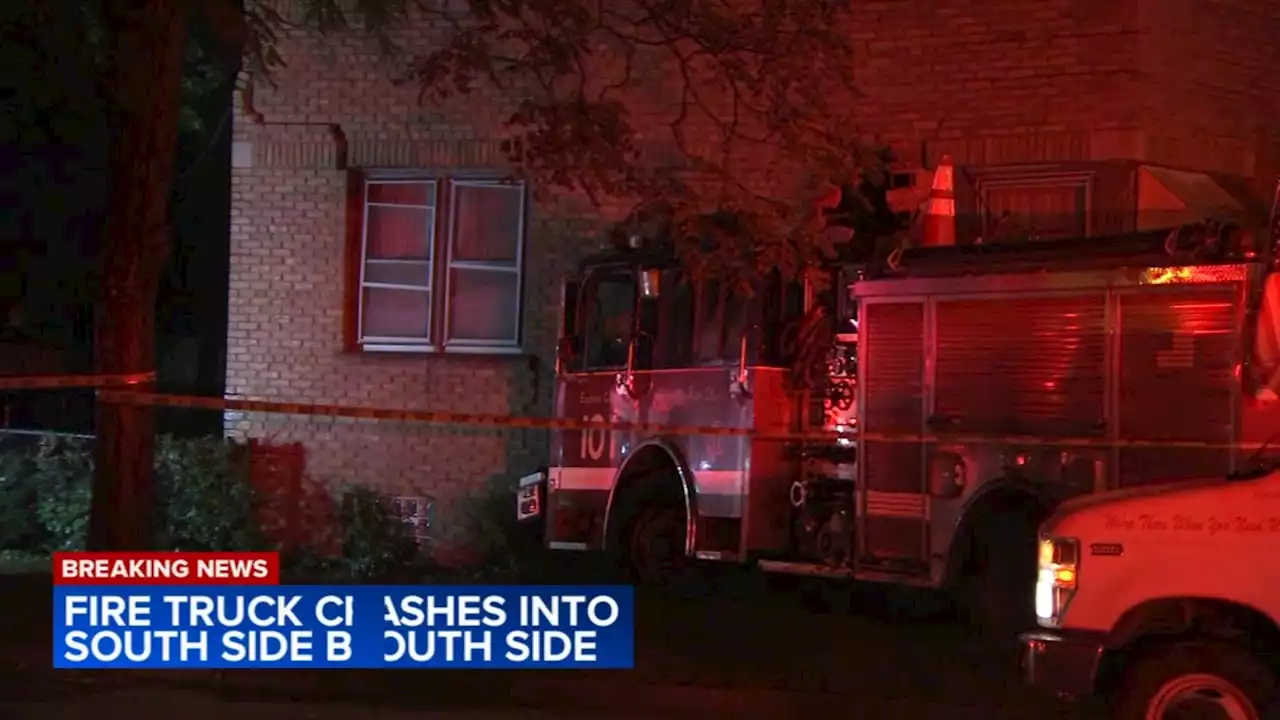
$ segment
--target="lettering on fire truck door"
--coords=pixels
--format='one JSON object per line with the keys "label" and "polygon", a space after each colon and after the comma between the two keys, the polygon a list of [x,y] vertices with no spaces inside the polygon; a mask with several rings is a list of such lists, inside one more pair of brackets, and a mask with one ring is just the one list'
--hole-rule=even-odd
{"label": "lettering on fire truck door", "polygon": [[924,434],[925,390],[925,304],[921,301],[865,301],[861,313],[861,384],[863,395],[863,432],[882,438],[862,440],[859,456],[859,485],[860,550],[865,563],[889,562],[914,564],[928,558],[926,475],[922,443],[912,439]]}
{"label": "lettering on fire truck door", "polygon": [[[550,536],[554,542],[588,543],[593,539],[603,517],[615,471],[613,432],[601,427],[585,427],[558,431],[555,436],[555,455],[561,462],[549,472],[548,505]],[[558,408],[562,417],[587,423],[605,423],[613,420],[611,405],[612,376],[600,373],[565,376],[560,383]]]}
{"label": "lettering on fire truck door", "polygon": [[[610,400],[613,379],[606,375],[594,374],[576,377],[575,382],[566,384],[565,415],[568,419],[578,420],[585,424],[607,423],[612,421],[612,410]],[[602,427],[585,427],[563,431],[564,466],[569,467],[595,470],[612,469],[615,464],[612,455],[612,432]],[[612,480],[612,473],[607,473],[606,480],[578,483],[594,487],[600,485],[607,489]],[[592,477],[601,473],[593,472]]]}

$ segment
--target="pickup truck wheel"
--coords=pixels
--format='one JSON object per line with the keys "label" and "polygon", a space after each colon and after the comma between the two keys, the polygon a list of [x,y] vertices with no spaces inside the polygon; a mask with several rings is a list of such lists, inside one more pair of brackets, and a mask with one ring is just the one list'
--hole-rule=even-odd
{"label": "pickup truck wheel", "polygon": [[1155,648],[1142,656],[1127,671],[1115,699],[1117,720],[1161,720],[1186,717],[1212,717],[1227,720],[1262,720],[1269,717],[1267,710],[1276,711],[1276,677],[1267,667],[1245,650],[1225,645],[1207,644],[1181,644]]}

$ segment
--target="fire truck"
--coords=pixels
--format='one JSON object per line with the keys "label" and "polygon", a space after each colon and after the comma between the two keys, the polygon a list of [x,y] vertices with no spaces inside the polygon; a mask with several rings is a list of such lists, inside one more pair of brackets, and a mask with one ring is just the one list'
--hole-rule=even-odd
{"label": "fire truck", "polygon": [[1274,382],[1257,358],[1259,320],[1272,292],[1264,293],[1277,238],[1211,222],[1153,232],[1053,241],[920,247],[830,269],[830,290],[773,276],[745,295],[712,280],[691,281],[671,255],[640,241],[589,258],[564,285],[561,352],[557,367],[554,415],[575,425],[553,435],[550,466],[519,481],[518,518],[541,519],[549,548],[570,551],[604,550],[624,560],[639,583],[667,583],[697,560],[752,564],[773,572],[885,582],[953,591],[982,623],[1033,625],[1038,526],[1061,502],[1084,494],[1229,473],[1241,462],[1240,444],[1280,429],[1274,413],[1257,413],[1255,398]]}

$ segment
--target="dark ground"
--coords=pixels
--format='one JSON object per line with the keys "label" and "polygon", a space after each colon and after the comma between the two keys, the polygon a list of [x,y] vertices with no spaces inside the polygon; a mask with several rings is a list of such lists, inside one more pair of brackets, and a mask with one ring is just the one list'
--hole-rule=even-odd
{"label": "dark ground", "polygon": [[642,593],[638,605],[637,668],[632,671],[489,671],[399,671],[79,672],[50,670],[51,601],[47,576],[0,576],[0,716],[14,718],[129,716],[135,718],[325,719],[354,716],[377,718],[567,718],[606,714],[615,717],[816,717],[834,712],[862,718],[1015,719],[1090,718],[1088,709],[1059,703],[1018,685],[1014,653],[990,648],[952,622],[936,619],[896,619],[878,590],[861,590],[851,612],[822,612],[806,607],[792,590],[736,588],[731,595],[692,601]]}

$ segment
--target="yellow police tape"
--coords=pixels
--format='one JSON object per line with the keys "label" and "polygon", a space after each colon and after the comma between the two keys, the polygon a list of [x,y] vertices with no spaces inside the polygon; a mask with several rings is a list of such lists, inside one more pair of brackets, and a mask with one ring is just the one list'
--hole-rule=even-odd
{"label": "yellow police tape", "polygon": [[1014,445],[1022,447],[1088,448],[1215,449],[1257,450],[1265,444],[1260,442],[1237,442],[1233,443],[1166,440],[1151,441],[1077,437],[964,434],[919,434],[836,431],[783,432],[752,428],[577,420],[573,419],[359,407],[226,398],[195,397],[109,389],[99,391],[98,397],[105,402],[212,410],[314,416],[512,429],[579,430],[600,430],[656,435],[696,435],[749,438],[754,441],[812,441],[861,440],[879,442],[951,445]]}
{"label": "yellow police tape", "polygon": [[97,388],[98,399],[109,403],[211,410],[312,416],[510,429],[534,429],[572,431],[599,430],[657,435],[694,435],[749,438],[754,441],[794,442],[805,441],[831,442],[840,440],[943,445],[994,445],[1033,447],[1113,449],[1118,448],[1251,450],[1263,447],[1263,442],[1217,442],[1174,440],[1150,440],[951,433],[922,434],[816,430],[792,432],[753,428],[578,420],[574,419],[379,408],[164,394],[121,389],[153,382],[156,376],[153,371],[144,373],[91,375],[0,377],[0,390],[17,389]]}
{"label": "yellow police tape", "polygon": [[153,370],[149,372],[125,374],[57,375],[0,376],[0,390],[36,390],[70,388],[96,388],[138,385],[156,381],[156,374]]}

